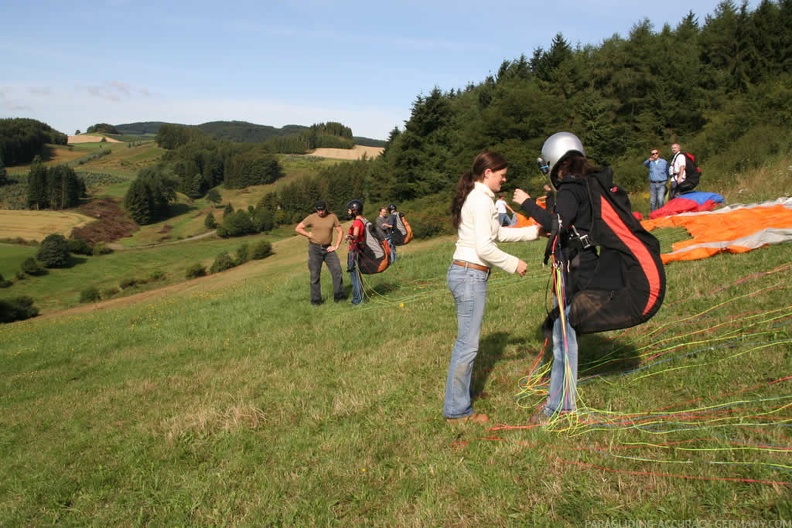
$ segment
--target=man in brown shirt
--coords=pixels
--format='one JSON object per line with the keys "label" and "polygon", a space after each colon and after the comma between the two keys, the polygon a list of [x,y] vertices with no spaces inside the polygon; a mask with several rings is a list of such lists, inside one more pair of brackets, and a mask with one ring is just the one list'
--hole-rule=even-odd
{"label": "man in brown shirt", "polygon": [[[308,266],[310,274],[310,292],[311,304],[319,306],[322,302],[320,277],[323,261],[327,265],[332,277],[335,302],[343,301],[346,297],[343,288],[343,278],[340,262],[336,252],[343,238],[343,232],[338,216],[328,211],[325,201],[318,201],[315,205],[315,212],[309,215],[296,226],[295,231],[309,240],[308,261]],[[333,229],[337,233],[335,245],[333,244]]]}

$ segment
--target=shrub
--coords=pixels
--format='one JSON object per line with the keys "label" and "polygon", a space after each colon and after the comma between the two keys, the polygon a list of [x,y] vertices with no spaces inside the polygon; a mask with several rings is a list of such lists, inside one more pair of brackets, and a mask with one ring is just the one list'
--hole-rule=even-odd
{"label": "shrub", "polygon": [[21,264],[21,271],[25,274],[31,276],[36,276],[45,275],[48,271],[33,257],[29,257]]}
{"label": "shrub", "polygon": [[42,242],[35,258],[40,261],[46,268],[59,268],[66,267],[70,261],[70,255],[68,243],[63,235],[57,234],[49,234]]}
{"label": "shrub", "polygon": [[149,276],[148,282],[153,282],[163,280],[166,276],[165,272],[159,271],[153,271]]}
{"label": "shrub", "polygon": [[216,273],[224,271],[232,268],[236,266],[236,262],[226,251],[217,256],[210,268],[210,273]]}
{"label": "shrub", "polygon": [[259,260],[267,257],[272,254],[272,246],[270,242],[266,240],[262,240],[255,243],[251,248],[249,257],[253,260]]}
{"label": "shrub", "polygon": [[246,262],[250,259],[249,255],[250,251],[248,243],[244,243],[237,249],[236,256],[236,262],[238,266]]}
{"label": "shrub", "polygon": [[0,276],[0,288],[4,288],[9,287],[13,284],[11,281],[7,280],[6,281],[1,273]]}
{"label": "shrub", "polygon": [[67,245],[69,252],[73,254],[77,254],[89,256],[93,254],[93,249],[89,243],[82,239],[78,238],[71,238],[67,240]]}
{"label": "shrub", "polygon": [[27,296],[22,296],[5,300],[0,300],[0,323],[5,323],[28,319],[37,316],[40,311],[33,305],[33,299]]}
{"label": "shrub", "polygon": [[119,288],[122,290],[133,287],[139,284],[139,281],[135,278],[126,278],[128,279],[123,279],[119,284]]}
{"label": "shrub", "polygon": [[117,288],[115,287],[111,287],[106,289],[101,292],[101,298],[103,299],[107,299],[111,298],[121,291]]}
{"label": "shrub", "polygon": [[110,254],[113,253],[113,249],[109,247],[104,243],[100,242],[95,245],[93,249],[93,255],[97,256]]}
{"label": "shrub", "polygon": [[205,218],[204,222],[204,226],[209,229],[216,229],[218,224],[217,223],[215,218],[211,210]]}
{"label": "shrub", "polygon": [[217,232],[220,237],[233,237],[246,235],[255,233],[255,228],[248,213],[244,210],[240,209],[225,216],[222,223]]}
{"label": "shrub", "polygon": [[99,301],[101,298],[99,290],[95,287],[90,287],[85,289],[80,292],[79,301],[81,303],[86,303]]}
{"label": "shrub", "polygon": [[187,279],[196,278],[206,276],[207,272],[205,267],[199,263],[195,263],[190,266],[186,271],[185,275]]}

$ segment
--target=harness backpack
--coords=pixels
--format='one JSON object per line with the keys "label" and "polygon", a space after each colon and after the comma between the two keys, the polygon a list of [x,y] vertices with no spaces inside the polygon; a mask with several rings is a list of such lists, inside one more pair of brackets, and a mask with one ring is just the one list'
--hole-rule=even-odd
{"label": "harness backpack", "polygon": [[413,232],[409,223],[402,213],[399,212],[391,215],[395,217],[395,222],[393,226],[391,237],[394,245],[399,246],[408,244],[413,239]]}
{"label": "harness backpack", "polygon": [[390,261],[390,247],[380,229],[364,217],[361,219],[364,225],[363,234],[363,242],[358,245],[357,254],[357,266],[361,273],[366,274],[374,274],[379,273],[388,268]]}
{"label": "harness backpack", "polygon": [[689,152],[682,152],[685,162],[685,180],[677,186],[680,193],[683,193],[691,191],[699,184],[701,176],[701,169],[697,164],[697,160],[695,155]]}
{"label": "harness backpack", "polygon": [[[599,256],[594,274],[587,286],[566,301],[570,307],[569,320],[573,328],[581,334],[628,328],[646,322],[658,311],[664,298],[666,281],[658,240],[646,230],[633,215],[627,192],[614,185],[612,172],[609,168],[586,178],[592,214],[592,223],[589,235],[592,243],[599,247]],[[557,309],[551,317],[558,316]]]}

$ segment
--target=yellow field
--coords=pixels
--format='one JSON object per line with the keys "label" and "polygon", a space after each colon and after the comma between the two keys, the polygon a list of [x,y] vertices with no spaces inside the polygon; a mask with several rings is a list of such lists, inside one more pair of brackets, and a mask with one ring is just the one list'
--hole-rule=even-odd
{"label": "yellow field", "polygon": [[48,234],[57,233],[68,237],[73,228],[81,226],[94,220],[90,217],[71,211],[39,211],[17,210],[0,210],[0,239],[20,239],[42,241]]}

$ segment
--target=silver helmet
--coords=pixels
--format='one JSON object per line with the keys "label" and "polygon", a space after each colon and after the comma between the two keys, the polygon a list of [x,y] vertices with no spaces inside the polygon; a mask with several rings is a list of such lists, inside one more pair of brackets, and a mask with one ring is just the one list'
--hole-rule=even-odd
{"label": "silver helmet", "polygon": [[549,137],[545,142],[541,150],[542,158],[545,164],[539,164],[544,173],[550,175],[551,181],[556,188],[558,183],[555,169],[559,161],[571,152],[575,152],[585,156],[585,152],[582,144],[579,138],[573,134],[568,132],[558,132]]}

